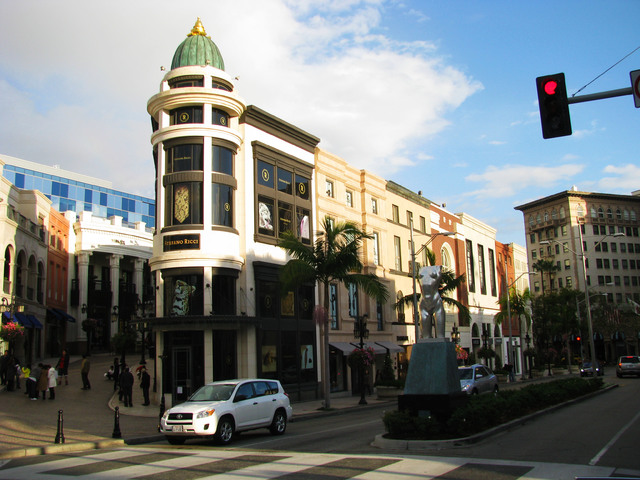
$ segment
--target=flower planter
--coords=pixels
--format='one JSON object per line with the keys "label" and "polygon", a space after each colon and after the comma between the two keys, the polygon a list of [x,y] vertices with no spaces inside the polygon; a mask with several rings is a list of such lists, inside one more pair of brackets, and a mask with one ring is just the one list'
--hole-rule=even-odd
{"label": "flower planter", "polygon": [[377,399],[388,399],[397,398],[401,393],[402,395],[403,390],[399,388],[391,386],[384,386],[380,385],[376,387]]}
{"label": "flower planter", "polygon": [[496,378],[497,377],[499,383],[507,383],[508,381],[508,375],[506,374],[496,374]]}

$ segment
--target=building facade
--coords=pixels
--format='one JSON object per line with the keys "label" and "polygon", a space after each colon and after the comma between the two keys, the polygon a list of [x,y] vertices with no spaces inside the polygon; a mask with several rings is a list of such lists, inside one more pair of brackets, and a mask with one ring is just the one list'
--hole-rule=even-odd
{"label": "building facade", "polygon": [[161,390],[169,402],[181,401],[202,384],[214,380],[253,376],[281,379],[292,398],[316,398],[318,384],[316,325],[313,320],[315,297],[313,285],[301,285],[296,291],[281,293],[279,287],[279,270],[288,258],[276,244],[283,232],[295,232],[303,242],[311,243],[314,218],[313,191],[314,150],[319,140],[306,132],[254,106],[247,105],[237,92],[232,79],[225,71],[222,56],[199,20],[175,52],[170,70],[164,75],[159,92],[147,102],[153,128],[151,140],[156,168],[157,226],[150,263],[156,286],[156,317],[152,322],[157,353],[161,358]]}
{"label": "building facade", "polygon": [[621,315],[631,310],[628,299],[640,303],[640,238],[639,234],[640,196],[637,191],[632,195],[619,195],[579,191],[575,186],[570,190],[545,197],[515,208],[523,213],[527,244],[528,263],[531,267],[542,259],[556,266],[555,271],[542,272],[532,280],[532,295],[540,295],[566,288],[583,291],[588,288],[589,295],[598,295],[605,303],[606,318],[599,331],[595,331],[596,352],[599,358],[612,360],[619,354],[638,350],[638,330],[631,331],[620,321]]}

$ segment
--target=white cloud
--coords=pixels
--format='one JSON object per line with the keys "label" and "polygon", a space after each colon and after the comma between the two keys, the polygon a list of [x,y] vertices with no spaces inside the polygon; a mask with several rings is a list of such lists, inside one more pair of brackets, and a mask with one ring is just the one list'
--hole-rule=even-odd
{"label": "white cloud", "polygon": [[568,181],[584,169],[584,165],[576,164],[565,164],[551,167],[545,166],[507,165],[503,167],[489,166],[483,173],[467,175],[465,181],[481,183],[483,186],[479,189],[464,194],[464,196],[498,198],[509,197],[525,189],[532,187],[543,189]]}
{"label": "white cloud", "polygon": [[0,59],[0,152],[116,181],[122,189],[149,195],[153,190],[153,165],[149,140],[151,129],[145,102],[158,91],[162,75],[159,66],[169,66],[174,51],[190,30],[198,16],[221,51],[228,74],[239,76],[238,91],[246,100],[321,138],[322,147],[348,160],[352,165],[383,175],[417,164],[411,146],[438,133],[449,124],[447,115],[483,86],[446,62],[433,44],[424,41],[398,42],[380,34],[381,16],[388,3],[382,0],[309,0],[301,2],[290,0],[196,0],[179,5],[167,0],[114,1],[104,4],[76,0],[54,3],[27,0],[2,3],[0,19],[0,43],[8,46]]}
{"label": "white cloud", "polygon": [[612,192],[628,194],[632,191],[640,189],[640,166],[632,164],[628,164],[619,166],[609,165],[604,168],[603,172],[610,175],[602,177],[597,183],[597,187],[599,191],[608,192]]}

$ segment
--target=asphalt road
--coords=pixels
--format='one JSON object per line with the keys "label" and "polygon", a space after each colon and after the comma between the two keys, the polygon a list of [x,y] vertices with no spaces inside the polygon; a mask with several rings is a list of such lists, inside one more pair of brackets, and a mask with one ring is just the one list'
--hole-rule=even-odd
{"label": "asphalt road", "polygon": [[348,414],[290,423],[286,434],[281,437],[273,437],[266,431],[259,431],[243,434],[232,444],[232,448],[244,449],[248,448],[303,452],[380,454],[385,453],[400,453],[404,455],[419,455],[503,460],[510,461],[527,461],[615,467],[619,469],[640,471],[640,457],[637,453],[637,446],[640,440],[640,378],[617,379],[612,371],[607,373],[606,381],[620,386],[607,392],[538,417],[528,423],[486,439],[476,444],[423,452],[386,452],[370,445],[373,437],[385,431],[381,420],[385,408],[376,408]]}

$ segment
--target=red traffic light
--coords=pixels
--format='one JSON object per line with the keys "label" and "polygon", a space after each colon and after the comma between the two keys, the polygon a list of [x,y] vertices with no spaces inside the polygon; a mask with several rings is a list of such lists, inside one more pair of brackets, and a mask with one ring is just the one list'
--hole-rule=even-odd
{"label": "red traffic light", "polygon": [[555,95],[558,84],[555,80],[549,80],[545,82],[544,83],[543,87],[546,94],[551,95]]}
{"label": "red traffic light", "polygon": [[572,133],[568,102],[566,90],[565,78],[563,72],[558,74],[548,75],[536,78],[537,91],[543,137],[545,139],[571,135]]}
{"label": "red traffic light", "polygon": [[577,342],[580,342],[581,341],[581,337],[579,336],[577,336],[576,339]]}

